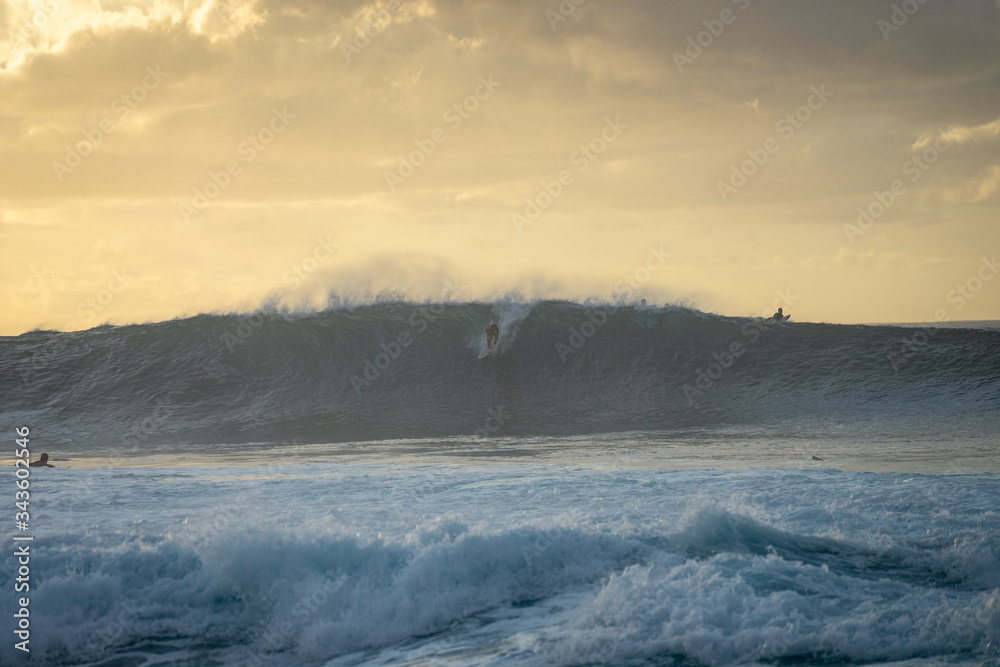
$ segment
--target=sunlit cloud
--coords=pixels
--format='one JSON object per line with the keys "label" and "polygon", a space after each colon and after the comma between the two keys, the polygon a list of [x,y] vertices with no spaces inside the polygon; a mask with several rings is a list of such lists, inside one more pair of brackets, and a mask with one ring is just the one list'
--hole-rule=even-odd
{"label": "sunlit cloud", "polygon": [[938,133],[929,133],[921,135],[913,145],[913,150],[923,150],[932,144],[935,139],[940,138],[950,143],[961,144],[980,141],[994,141],[1000,138],[1000,118],[991,122],[972,127],[960,126],[953,126]]}
{"label": "sunlit cloud", "polygon": [[[1000,172],[995,151],[1000,124],[983,105],[998,85],[1000,15],[993,0],[921,8],[920,16],[886,42],[875,27],[892,2],[794,4],[755,0],[681,73],[672,61],[719,13],[699,2],[585,3],[553,28],[544,6],[531,2],[236,0],[110,2],[7,2],[0,42],[0,186],[5,312],[4,333],[81,321],[75,310],[111,266],[137,276],[100,314],[121,322],[251,307],[282,286],[282,273],[326,233],[342,244],[336,267],[326,266],[301,304],[318,304],[330,293],[385,291],[425,298],[421,270],[437,276],[441,266],[468,284],[470,299],[518,291],[542,297],[585,299],[604,294],[652,243],[668,243],[674,258],[646,287],[659,297],[689,300],[708,310],[757,313],[761,296],[789,283],[812,285],[817,294],[796,317],[846,321],[920,318],[904,309],[936,290],[941,266],[958,266],[999,243]],[[845,252],[843,229],[898,181],[905,187]],[[852,300],[835,293],[865,274],[875,281],[893,275],[892,287]],[[519,234],[510,220],[540,198],[543,204],[530,227]],[[833,96],[801,120],[794,116],[821,85]],[[724,201],[716,184],[732,177],[734,166],[747,181]],[[393,191],[384,174],[398,169],[403,155],[413,170]],[[617,118],[628,127],[613,143],[601,138],[602,127]],[[293,117],[279,134],[267,127],[276,109]],[[482,77],[501,83],[488,97],[475,97]],[[207,204],[188,220],[179,210],[200,196]],[[913,180],[912,160],[933,157]],[[997,316],[981,298],[975,316]]]}

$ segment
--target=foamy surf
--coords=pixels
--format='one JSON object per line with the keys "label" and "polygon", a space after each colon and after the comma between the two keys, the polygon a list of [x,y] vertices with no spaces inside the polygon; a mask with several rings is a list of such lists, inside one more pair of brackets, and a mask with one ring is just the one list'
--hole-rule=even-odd
{"label": "foamy surf", "polygon": [[[996,659],[1000,631],[1000,493],[996,475],[902,475],[810,470],[675,471],[518,465],[405,466],[382,464],[301,463],[279,467],[123,469],[112,491],[73,505],[74,494],[58,495],[59,486],[100,482],[100,470],[55,470],[39,481],[33,622],[40,629],[33,638],[34,659],[50,664],[102,664],[110,658],[136,664],[146,660],[232,665],[475,664],[573,665],[588,664],[878,664],[920,659],[952,664]],[[0,647],[5,663],[13,659],[9,644]],[[10,620],[9,595],[0,604]]]}

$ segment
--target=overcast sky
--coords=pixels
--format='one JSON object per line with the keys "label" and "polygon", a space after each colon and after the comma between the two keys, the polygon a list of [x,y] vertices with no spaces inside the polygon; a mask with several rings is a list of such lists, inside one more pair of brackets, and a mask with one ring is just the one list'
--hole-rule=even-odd
{"label": "overcast sky", "polygon": [[5,290],[0,334],[16,334],[38,327],[66,329],[252,309],[266,299],[299,308],[387,295],[479,301],[516,293],[525,298],[649,298],[731,315],[769,314],[779,304],[799,321],[863,322],[1000,319],[1000,277],[991,262],[1000,250],[1000,10],[998,0],[836,0],[453,2],[188,1],[94,2],[0,2],[0,278]]}

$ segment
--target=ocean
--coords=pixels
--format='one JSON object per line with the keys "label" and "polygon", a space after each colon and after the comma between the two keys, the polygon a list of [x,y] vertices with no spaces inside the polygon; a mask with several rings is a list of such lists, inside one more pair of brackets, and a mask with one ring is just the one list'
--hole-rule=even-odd
{"label": "ocean", "polygon": [[[7,555],[0,559],[0,665],[218,665],[958,665],[1000,664],[1000,324],[993,322],[863,326],[788,322],[718,316],[687,308],[506,301],[480,304],[380,303],[308,314],[214,315],[69,333],[38,331],[0,339],[0,417],[7,444],[1,486],[10,508]],[[46,451],[55,468],[14,468],[19,427],[33,460]],[[483,329],[493,319],[501,328],[498,350],[486,356]],[[22,529],[15,520],[18,483],[31,494]],[[23,571],[16,550],[27,545],[31,560]]]}

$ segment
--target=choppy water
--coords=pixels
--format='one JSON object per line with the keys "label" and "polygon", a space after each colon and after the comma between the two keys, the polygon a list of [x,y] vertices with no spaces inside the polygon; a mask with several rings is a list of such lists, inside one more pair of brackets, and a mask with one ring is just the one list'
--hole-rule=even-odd
{"label": "choppy water", "polygon": [[[328,664],[619,664],[886,663],[916,659],[963,663],[997,659],[1000,636],[1000,479],[994,474],[935,475],[839,471],[814,462],[781,469],[633,469],[631,455],[611,457],[600,465],[462,460],[452,463],[328,462],[306,454],[289,464],[204,466],[52,469],[34,473],[33,650],[49,664],[101,664],[112,655],[127,664],[321,665]],[[10,642],[4,642],[0,656],[15,661]],[[0,601],[8,620],[12,597]]]}

